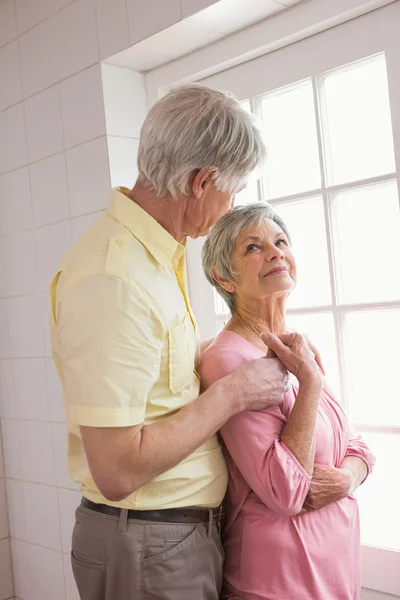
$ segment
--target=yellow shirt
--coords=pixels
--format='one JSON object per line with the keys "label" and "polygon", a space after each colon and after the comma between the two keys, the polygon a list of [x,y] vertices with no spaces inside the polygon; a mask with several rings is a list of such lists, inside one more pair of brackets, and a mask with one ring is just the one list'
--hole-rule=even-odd
{"label": "yellow shirt", "polygon": [[174,413],[199,396],[199,380],[195,370],[199,345],[196,324],[189,304],[184,277],[184,248],[146,212],[124,195],[125,189],[113,190],[108,210],[67,254],[51,286],[51,334],[54,360],[64,389],[68,434],[68,464],[71,477],[82,484],[82,495],[93,501],[121,507],[145,510],[187,506],[219,506],[224,496],[227,484],[227,470],[218,439],[214,436],[179,464],[140,488],[122,502],[112,503],[102,496],[91,476],[82,443],[79,426],[108,427],[132,426],[143,422],[148,425]]}

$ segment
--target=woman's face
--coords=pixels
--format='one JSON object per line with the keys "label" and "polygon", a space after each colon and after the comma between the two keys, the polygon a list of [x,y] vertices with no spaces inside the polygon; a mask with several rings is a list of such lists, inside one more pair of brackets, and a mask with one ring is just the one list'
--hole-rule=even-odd
{"label": "woman's face", "polygon": [[268,297],[288,295],[295,285],[296,279],[296,266],[294,256],[289,244],[287,237],[279,225],[270,219],[266,219],[259,225],[254,225],[243,230],[236,240],[235,248],[232,259],[237,281],[231,284],[235,289],[229,290],[234,292],[238,300],[252,299],[264,299]]}

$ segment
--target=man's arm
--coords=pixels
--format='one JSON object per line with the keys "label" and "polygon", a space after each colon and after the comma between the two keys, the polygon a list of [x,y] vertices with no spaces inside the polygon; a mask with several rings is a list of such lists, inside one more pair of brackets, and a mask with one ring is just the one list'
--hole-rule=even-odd
{"label": "man's arm", "polygon": [[[176,414],[149,426],[137,425],[132,427],[114,428],[81,427],[82,437],[92,476],[102,494],[111,501],[120,501],[150,480],[173,467],[193,452],[215,433],[233,416],[244,410],[258,410],[281,403],[284,391],[283,381],[285,373],[278,360],[261,358],[247,363],[213,385],[193,402],[184,407]],[[265,360],[271,361],[267,368]]]}
{"label": "man's arm", "polygon": [[284,390],[283,380],[285,372],[279,361],[272,359],[267,369],[264,358],[249,363],[173,415],[150,425],[143,426],[147,399],[160,374],[161,356],[167,333],[160,318],[150,308],[152,303],[141,291],[114,277],[96,275],[72,285],[64,291],[58,309],[57,333],[66,394],[68,419],[80,426],[84,446],[93,479],[104,496],[115,502],[126,497],[148,481],[176,465],[212,436],[231,416],[243,410],[255,410],[282,402]]}

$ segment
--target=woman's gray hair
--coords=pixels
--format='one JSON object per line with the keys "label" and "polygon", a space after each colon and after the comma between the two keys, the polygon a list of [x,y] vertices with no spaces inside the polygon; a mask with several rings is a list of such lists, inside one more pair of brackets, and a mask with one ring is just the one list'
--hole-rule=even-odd
{"label": "woman's gray hair", "polygon": [[139,141],[138,160],[139,180],[144,187],[153,191],[160,197],[170,194],[175,198],[189,193],[189,178],[192,173],[204,167],[214,166],[218,169],[213,180],[218,191],[237,193],[246,183],[251,173],[262,169],[266,159],[266,148],[254,116],[244,110],[234,97],[221,92],[197,85],[188,85],[174,90],[157,102],[150,110],[143,124]]}
{"label": "woman's gray hair", "polygon": [[232,257],[238,235],[245,229],[255,225],[259,225],[266,219],[271,219],[281,228],[291,244],[290,235],[284,222],[267,203],[259,202],[238,207],[226,214],[213,226],[208,235],[202,249],[202,259],[203,269],[207,279],[216,289],[233,313],[235,306],[234,294],[227,291],[217,282],[212,273],[213,267],[221,278],[236,282],[237,278],[232,265]]}

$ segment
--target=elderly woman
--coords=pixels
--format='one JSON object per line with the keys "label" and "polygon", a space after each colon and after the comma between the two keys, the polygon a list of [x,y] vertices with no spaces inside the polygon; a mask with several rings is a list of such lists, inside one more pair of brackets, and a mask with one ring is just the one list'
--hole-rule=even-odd
{"label": "elderly woman", "polygon": [[[204,389],[246,362],[269,354],[278,357],[291,374],[283,404],[256,412],[247,411],[231,418],[221,429],[230,477],[224,545],[226,555],[223,600],[354,600],[358,598],[360,585],[360,543],[358,505],[353,493],[371,471],[373,457],[357,432],[350,426],[343,410],[328,387],[306,341],[300,334],[286,332],[285,303],[296,282],[296,265],[289,234],[283,222],[268,205],[258,203],[236,209],[222,217],[210,232],[203,248],[203,265],[207,277],[226,301],[231,311],[231,319],[202,356],[199,369]],[[271,365],[266,357],[265,370]]]}

